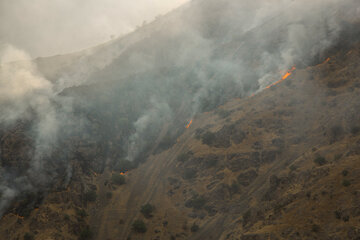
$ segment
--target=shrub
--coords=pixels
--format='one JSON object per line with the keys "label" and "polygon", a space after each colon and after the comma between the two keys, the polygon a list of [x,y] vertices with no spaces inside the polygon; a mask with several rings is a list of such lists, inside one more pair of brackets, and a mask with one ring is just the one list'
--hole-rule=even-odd
{"label": "shrub", "polygon": [[184,170],[183,178],[189,180],[187,179],[191,179],[195,177],[197,172],[196,169],[190,168],[188,168]]}
{"label": "shrub", "polygon": [[92,231],[91,231],[89,226],[87,226],[87,227],[83,229],[80,233],[79,238],[79,240],[85,240],[92,239],[93,235]]}
{"label": "shrub", "polygon": [[343,183],[343,186],[347,187],[351,185],[351,182],[348,180],[343,180],[342,185]]}
{"label": "shrub", "polygon": [[27,231],[24,235],[24,240],[34,240],[34,235],[28,232]]}
{"label": "shrub", "polygon": [[185,153],[182,153],[178,155],[177,160],[177,161],[181,162],[184,162],[188,160],[189,158],[189,154]]}
{"label": "shrub", "polygon": [[207,132],[202,135],[202,143],[208,145],[212,145],[216,139],[216,135],[214,133],[207,131],[209,132]]}
{"label": "shrub", "polygon": [[211,159],[207,159],[205,162],[205,167],[207,168],[211,168],[216,166],[218,162],[218,160],[214,158],[209,158]]}
{"label": "shrub", "polygon": [[147,230],[145,223],[141,220],[136,220],[132,225],[132,229],[136,232],[141,233],[145,233]]}
{"label": "shrub", "polygon": [[341,219],[342,215],[341,211],[337,210],[334,212],[336,219]]}
{"label": "shrub", "polygon": [[87,212],[83,209],[76,209],[76,215],[82,218],[87,217],[88,216]]}
{"label": "shrub", "polygon": [[313,161],[318,165],[321,166],[326,164],[327,162],[325,158],[320,156],[318,157]]}
{"label": "shrub", "polygon": [[292,171],[296,171],[298,167],[296,165],[292,165],[288,168]]}
{"label": "shrub", "polygon": [[340,139],[343,134],[344,130],[343,130],[342,126],[338,125],[334,126],[330,129],[331,138],[331,141],[334,142]]}
{"label": "shrub", "polygon": [[149,204],[146,204],[142,206],[140,212],[145,216],[143,217],[149,218],[153,216],[152,214],[155,209],[156,208],[152,205],[148,203]]}
{"label": "shrub", "polygon": [[360,127],[358,126],[353,127],[351,128],[351,132],[353,135],[357,135],[360,131]]}
{"label": "shrub", "polygon": [[64,214],[64,219],[65,221],[69,221],[70,220],[70,216],[68,214]]}
{"label": "shrub", "polygon": [[347,176],[349,172],[347,171],[349,170],[343,170],[342,173],[343,176]]}
{"label": "shrub", "polygon": [[190,207],[195,209],[199,209],[203,208],[206,203],[206,201],[202,196],[198,196],[196,197],[195,197],[187,201],[186,200],[185,206],[190,208]]}
{"label": "shrub", "polygon": [[96,191],[92,190],[89,190],[91,191],[86,192],[84,198],[85,196],[85,201],[90,202],[95,202],[97,198],[97,194]]}
{"label": "shrub", "polygon": [[114,184],[119,185],[125,184],[125,177],[123,175],[117,174],[113,174],[111,179]]}
{"label": "shrub", "polygon": [[107,192],[106,194],[106,198],[109,199],[111,199],[113,194],[111,193],[113,192]]}
{"label": "shrub", "polygon": [[199,230],[199,226],[198,225],[194,223],[191,228],[191,232],[197,232]]}
{"label": "shrub", "polygon": [[238,183],[234,181],[231,185],[229,189],[230,190],[230,194],[235,194],[239,192],[239,184]]}
{"label": "shrub", "polygon": [[320,226],[316,224],[313,224],[312,227],[312,231],[316,233],[320,231]]}

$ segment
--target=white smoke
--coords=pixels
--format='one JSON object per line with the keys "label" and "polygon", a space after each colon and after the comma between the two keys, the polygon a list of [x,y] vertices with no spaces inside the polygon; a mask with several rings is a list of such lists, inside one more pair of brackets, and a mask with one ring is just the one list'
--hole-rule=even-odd
{"label": "white smoke", "polygon": [[49,157],[57,142],[59,130],[72,116],[71,100],[56,95],[53,90],[53,84],[43,77],[38,71],[36,65],[31,61],[25,61],[9,62],[9,60],[18,58],[25,59],[29,59],[29,57],[25,52],[10,45],[2,46],[0,60],[1,65],[0,70],[0,125],[10,127],[14,125],[19,120],[26,120],[33,123],[30,130],[34,137],[34,151],[27,176],[14,177],[7,177],[4,173],[0,178],[0,189],[2,196],[0,206],[0,216],[6,205],[22,191],[27,191],[32,189],[32,184],[36,183],[36,188],[44,186],[51,181],[48,175],[44,174],[45,160]]}

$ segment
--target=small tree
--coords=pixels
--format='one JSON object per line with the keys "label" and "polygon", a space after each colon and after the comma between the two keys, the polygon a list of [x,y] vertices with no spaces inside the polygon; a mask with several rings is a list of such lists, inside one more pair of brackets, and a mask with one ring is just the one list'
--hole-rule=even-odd
{"label": "small tree", "polygon": [[143,217],[150,218],[153,216],[152,214],[155,209],[156,208],[152,205],[148,203],[148,204],[143,205],[141,208],[141,213],[145,216]]}
{"label": "small tree", "polygon": [[141,233],[145,233],[147,230],[145,223],[141,220],[136,220],[132,225],[132,229],[136,232]]}

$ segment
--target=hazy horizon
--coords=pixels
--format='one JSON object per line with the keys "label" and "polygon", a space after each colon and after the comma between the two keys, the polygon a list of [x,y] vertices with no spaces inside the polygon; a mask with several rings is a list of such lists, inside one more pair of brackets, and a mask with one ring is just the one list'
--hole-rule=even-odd
{"label": "hazy horizon", "polygon": [[165,14],[189,0],[183,0],[167,1],[163,0],[149,1],[144,0],[130,1],[122,1],[110,0],[98,1],[92,0],[84,2],[80,1],[58,0],[51,1],[41,0],[30,1],[22,0],[17,1],[5,0],[0,0],[0,47],[6,45],[12,45],[27,52],[31,58],[43,57],[74,52],[101,44],[114,38],[127,34],[134,30],[144,22],[151,22],[156,16]]}

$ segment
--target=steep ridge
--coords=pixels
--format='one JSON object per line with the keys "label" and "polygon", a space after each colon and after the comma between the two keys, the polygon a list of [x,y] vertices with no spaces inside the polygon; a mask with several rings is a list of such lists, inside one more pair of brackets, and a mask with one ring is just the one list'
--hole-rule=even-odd
{"label": "steep ridge", "polygon": [[[105,207],[97,239],[125,239],[129,236],[133,239],[233,239],[322,239],[355,239],[359,236],[357,231],[359,218],[357,203],[357,187],[359,183],[356,177],[359,168],[357,159],[359,114],[356,107],[359,100],[359,70],[360,44],[348,52],[340,52],[329,60],[319,65],[296,71],[289,79],[248,99],[233,100],[216,111],[197,116],[190,128],[180,137],[172,148],[158,155],[154,155],[146,162],[127,176],[128,183],[116,190],[110,203]],[[138,218],[142,218],[139,208],[148,202],[156,206],[154,217],[145,220],[148,230],[145,234],[137,234],[131,231],[131,224]],[[196,233],[191,233],[190,228],[194,222],[201,227]],[[185,158],[178,157],[183,153],[188,154]]]}

